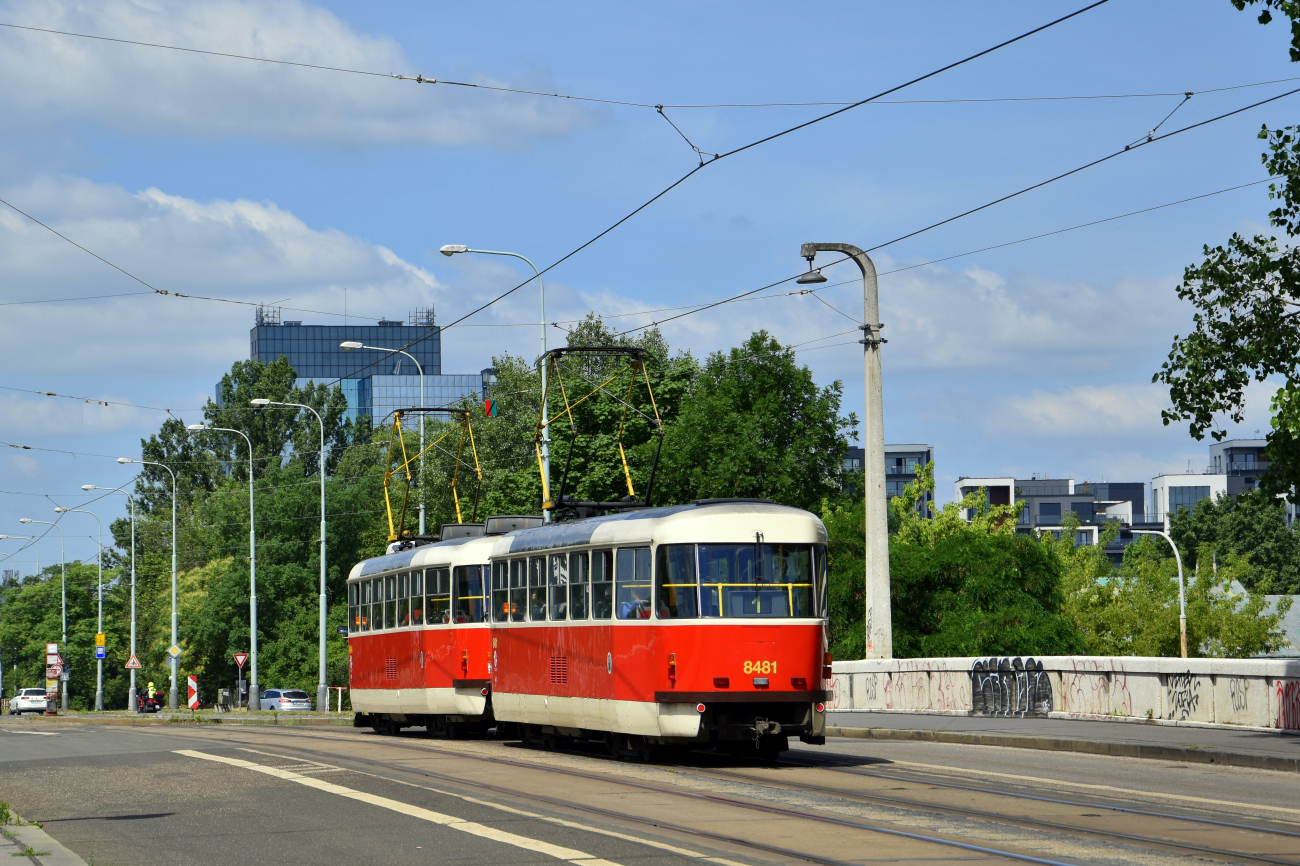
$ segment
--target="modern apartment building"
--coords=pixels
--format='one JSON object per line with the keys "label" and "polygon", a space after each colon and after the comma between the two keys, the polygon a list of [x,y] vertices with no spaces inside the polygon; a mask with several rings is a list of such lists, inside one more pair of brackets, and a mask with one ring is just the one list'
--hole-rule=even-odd
{"label": "modern apartment building", "polygon": [[[935,450],[933,446],[922,444],[885,444],[885,463],[887,499],[896,497],[902,493],[905,485],[915,480],[921,468],[934,460]],[[846,471],[859,471],[863,470],[864,448],[850,446],[846,454],[843,464]],[[924,501],[928,509],[933,512],[934,495],[931,491],[925,495]]]}

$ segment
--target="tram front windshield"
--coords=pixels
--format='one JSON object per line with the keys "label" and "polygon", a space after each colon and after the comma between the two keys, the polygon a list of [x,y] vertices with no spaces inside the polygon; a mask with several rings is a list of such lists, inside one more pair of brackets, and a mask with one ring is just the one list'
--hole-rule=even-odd
{"label": "tram front windshield", "polygon": [[700,615],[710,617],[814,617],[813,544],[698,544]]}

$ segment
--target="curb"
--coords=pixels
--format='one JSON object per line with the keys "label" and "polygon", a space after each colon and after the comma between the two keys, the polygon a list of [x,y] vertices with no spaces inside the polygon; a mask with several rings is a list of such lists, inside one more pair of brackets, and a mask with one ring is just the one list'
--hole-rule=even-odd
{"label": "curb", "polygon": [[[43,866],[87,866],[86,861],[51,837],[41,828],[33,824],[9,825],[4,828],[5,833],[12,833],[12,836],[0,836],[0,855],[9,854],[13,863],[34,863]],[[29,848],[35,852],[40,852],[38,856],[28,855],[23,857],[23,852]],[[11,845],[14,850],[6,851]]]}
{"label": "curb", "polygon": [[1300,758],[1220,751],[1211,747],[1199,748],[990,733],[973,733],[949,731],[875,728],[850,728],[828,725],[825,732],[828,737],[887,740],[919,741],[1078,753],[1217,765],[1300,773]]}

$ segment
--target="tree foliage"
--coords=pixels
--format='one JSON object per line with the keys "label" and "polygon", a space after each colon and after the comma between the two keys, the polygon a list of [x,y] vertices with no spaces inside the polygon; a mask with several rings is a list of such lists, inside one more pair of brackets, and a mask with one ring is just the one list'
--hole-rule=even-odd
{"label": "tree foliage", "polygon": [[[925,492],[934,490],[933,465],[929,463],[899,497],[891,499],[890,578],[895,657],[1068,654],[1082,650],[1083,638],[1061,612],[1064,598],[1061,587],[1062,564],[1055,548],[1013,533],[1018,509],[1013,506],[989,506],[985,491],[970,494],[959,503],[948,503],[933,516],[926,516],[917,506]],[[822,516],[830,534],[830,593],[832,650],[838,659],[864,657],[864,505],[860,502],[828,507]],[[970,523],[962,517],[963,508],[975,511]]]}
{"label": "tree foliage", "polygon": [[[1172,407],[1161,412],[1165,424],[1187,420],[1192,437],[1202,439],[1207,432],[1218,441],[1228,432],[1216,423],[1222,414],[1238,424],[1244,419],[1246,387],[1253,381],[1274,383],[1278,386],[1272,400],[1272,419],[1266,452],[1272,467],[1261,479],[1261,489],[1300,501],[1300,337],[1300,251],[1291,243],[1300,227],[1300,138],[1297,126],[1271,130],[1266,126],[1259,133],[1269,150],[1260,157],[1271,177],[1270,197],[1279,204],[1268,214],[1270,224],[1285,233],[1284,240],[1260,234],[1248,239],[1235,232],[1224,245],[1203,248],[1204,261],[1186,268],[1177,294],[1194,305],[1194,330],[1185,337],[1176,334],[1169,356],[1152,380],[1169,386]],[[1259,22],[1269,24],[1275,10],[1291,19],[1291,60],[1300,62],[1300,4],[1292,0],[1231,0],[1237,9],[1260,5]]]}
{"label": "tree foliage", "polygon": [[1212,570],[1226,554],[1236,554],[1243,558],[1238,581],[1252,593],[1300,594],[1300,533],[1287,525],[1284,507],[1276,498],[1256,491],[1245,491],[1234,500],[1222,495],[1215,500],[1204,499],[1193,510],[1181,509],[1171,518],[1170,531],[1188,568],[1199,568],[1202,550],[1210,550]]}

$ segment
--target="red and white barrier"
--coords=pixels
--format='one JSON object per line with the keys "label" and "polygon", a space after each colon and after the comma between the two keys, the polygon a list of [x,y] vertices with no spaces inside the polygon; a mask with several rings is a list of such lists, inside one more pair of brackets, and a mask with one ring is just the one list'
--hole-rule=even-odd
{"label": "red and white barrier", "polygon": [[197,676],[188,676],[188,707],[192,710],[198,709],[200,705],[197,688]]}

